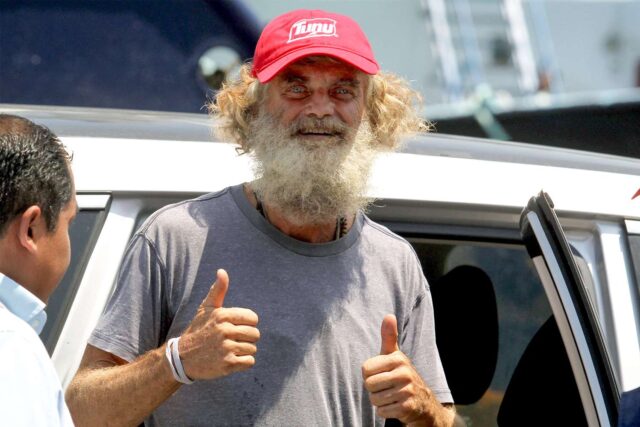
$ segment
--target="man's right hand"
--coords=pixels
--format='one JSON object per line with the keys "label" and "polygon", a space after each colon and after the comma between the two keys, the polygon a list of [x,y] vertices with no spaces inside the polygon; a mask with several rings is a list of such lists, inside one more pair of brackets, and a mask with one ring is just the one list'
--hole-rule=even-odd
{"label": "man's right hand", "polygon": [[220,269],[217,272],[217,279],[199,308],[193,320],[182,336],[179,342],[179,353],[187,376],[192,379],[212,379],[251,368],[255,363],[256,344],[260,337],[257,314],[251,310],[243,308],[223,308],[224,299],[229,286],[229,278],[226,270]]}

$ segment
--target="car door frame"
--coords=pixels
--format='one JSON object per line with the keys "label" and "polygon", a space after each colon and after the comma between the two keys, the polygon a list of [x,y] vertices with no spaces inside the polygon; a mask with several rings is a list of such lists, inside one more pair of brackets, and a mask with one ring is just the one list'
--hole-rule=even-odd
{"label": "car door frame", "polygon": [[566,349],[589,426],[615,426],[617,422],[620,391],[611,363],[611,358],[605,344],[605,340],[597,319],[597,315],[573,256],[572,252],[554,209],[550,196],[542,191],[531,199],[521,214],[520,228],[523,241],[541,279]]}

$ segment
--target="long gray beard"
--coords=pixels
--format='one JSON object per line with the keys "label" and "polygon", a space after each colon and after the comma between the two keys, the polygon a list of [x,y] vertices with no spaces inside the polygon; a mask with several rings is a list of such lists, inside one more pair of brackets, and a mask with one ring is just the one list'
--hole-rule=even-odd
{"label": "long gray beard", "polygon": [[[271,115],[262,111],[251,124],[249,145],[255,157],[254,170],[257,179],[253,184],[253,188],[261,199],[274,206],[294,225],[307,225],[328,224],[340,216],[348,216],[366,208],[372,200],[366,197],[367,184],[372,164],[379,150],[374,148],[372,135],[368,121],[363,121],[357,132],[351,131],[342,123],[334,119],[302,119],[285,128],[279,125]],[[334,136],[322,141],[312,141],[295,135],[299,130],[336,132]]]}

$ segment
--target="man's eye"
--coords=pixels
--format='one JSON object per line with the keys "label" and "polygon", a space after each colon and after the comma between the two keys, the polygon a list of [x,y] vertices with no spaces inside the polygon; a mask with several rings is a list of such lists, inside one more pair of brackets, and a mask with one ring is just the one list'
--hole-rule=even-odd
{"label": "man's eye", "polygon": [[351,89],[347,88],[337,88],[334,90],[334,94],[337,96],[344,97],[348,97],[353,96],[353,92]]}
{"label": "man's eye", "polygon": [[296,94],[301,94],[305,93],[306,89],[302,86],[293,86],[289,88],[289,92]]}

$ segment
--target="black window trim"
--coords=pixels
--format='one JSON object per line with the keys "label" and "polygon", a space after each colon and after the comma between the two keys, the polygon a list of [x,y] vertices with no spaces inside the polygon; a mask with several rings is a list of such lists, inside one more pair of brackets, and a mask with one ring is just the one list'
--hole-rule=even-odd
{"label": "black window trim", "polygon": [[[49,332],[44,342],[46,349],[51,356],[56,346],[74,300],[83,278],[87,266],[95,248],[96,244],[104,225],[113,199],[110,193],[104,192],[92,192],[78,191],[76,194],[79,212],[84,211],[99,211],[101,212],[94,226],[82,256],[79,260],[73,276],[73,282],[70,286],[71,290],[68,294],[68,298],[64,301],[56,315],[56,324]],[[100,198],[90,199],[83,196],[103,196]],[[99,201],[104,197],[104,202]]]}
{"label": "black window trim", "polygon": [[401,235],[406,238],[431,238],[440,239],[445,238],[448,240],[499,243],[523,245],[523,241],[517,228],[506,228],[475,226],[464,226],[444,224],[428,224],[413,222],[405,222],[379,221],[380,224],[385,226],[395,233]]}

